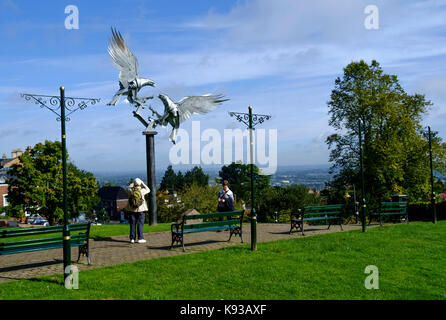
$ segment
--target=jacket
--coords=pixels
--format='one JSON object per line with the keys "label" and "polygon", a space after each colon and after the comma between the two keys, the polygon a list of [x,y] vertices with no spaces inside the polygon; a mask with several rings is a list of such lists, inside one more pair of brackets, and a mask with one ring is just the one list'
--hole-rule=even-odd
{"label": "jacket", "polygon": [[[143,183],[142,186],[139,186],[137,187],[139,191],[140,191],[142,195],[143,201],[142,205],[137,208],[136,209],[130,206],[130,204],[129,202],[125,209],[126,210],[130,212],[144,212],[148,211],[148,207],[147,202],[145,198],[145,194],[146,196],[150,191],[150,189],[146,186]],[[128,190],[127,190],[129,197],[130,197],[134,184],[132,183],[128,186]]]}

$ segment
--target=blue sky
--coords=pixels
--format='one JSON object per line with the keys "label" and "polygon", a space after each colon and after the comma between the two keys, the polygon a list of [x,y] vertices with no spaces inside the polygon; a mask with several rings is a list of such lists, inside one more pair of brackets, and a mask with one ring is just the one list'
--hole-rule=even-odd
{"label": "blue sky", "polygon": [[[352,61],[377,59],[386,73],[396,74],[407,93],[423,93],[434,105],[424,122],[446,138],[446,3],[442,1],[380,0],[301,1],[297,0],[189,1],[38,1],[0,0],[0,153],[10,155],[10,151],[46,140],[60,140],[60,125],[52,113],[20,98],[19,92],[56,95],[60,86],[65,86],[67,96],[101,98],[101,103],[73,114],[67,126],[67,145],[71,160],[82,169],[94,171],[132,171],[145,169],[145,144],[141,124],[131,115],[132,107],[122,102],[116,107],[105,106],[118,88],[118,73],[107,54],[111,26],[118,29],[139,61],[139,74],[157,81],[157,88],[143,88],[140,94],[149,95],[164,93],[177,100],[187,95],[221,93],[231,100],[206,116],[195,115],[191,119],[201,121],[201,130],[208,128],[225,129],[243,127],[228,116],[228,111],[246,112],[250,104],[256,113],[273,115],[261,128],[278,130],[278,165],[328,164],[329,151],[324,140],[334,130],[328,126],[328,100],[336,78],[342,75],[342,68]],[[166,168],[171,144],[168,140],[169,131],[160,128],[156,140],[157,168]],[[368,30],[364,27],[365,7],[372,4],[379,8],[379,30]],[[79,10],[79,30],[66,30],[64,23],[67,15],[64,11],[67,5],[76,5]],[[156,99],[150,105],[162,112],[162,104]],[[190,131],[191,120],[183,126]]]}

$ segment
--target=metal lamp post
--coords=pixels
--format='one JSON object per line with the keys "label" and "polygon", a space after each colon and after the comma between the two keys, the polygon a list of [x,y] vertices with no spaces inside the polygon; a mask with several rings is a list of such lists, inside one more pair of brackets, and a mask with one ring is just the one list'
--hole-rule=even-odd
{"label": "metal lamp post", "polygon": [[[22,93],[21,97],[28,101],[33,101],[42,108],[46,108],[57,115],[57,121],[61,121],[61,132],[62,154],[63,184],[63,206],[64,216],[63,239],[63,250],[64,272],[64,279],[65,281],[70,274],[67,267],[71,265],[70,231],[68,225],[68,211],[67,188],[66,140],[65,122],[70,120],[69,115],[80,109],[84,109],[88,106],[88,102],[92,105],[98,103],[101,99],[87,98],[81,98],[65,97],[65,89],[62,85],[60,88],[60,96],[51,96]],[[58,113],[58,109],[60,109],[60,113]]]}
{"label": "metal lamp post", "polygon": [[436,206],[435,196],[434,187],[433,167],[432,152],[432,144],[431,129],[429,125],[428,128],[428,134],[429,148],[430,168],[431,189],[431,207],[433,218],[433,224],[437,223]]}
{"label": "metal lamp post", "polygon": [[250,133],[250,178],[251,200],[251,250],[253,251],[257,250],[257,238],[256,227],[257,219],[254,201],[254,174],[253,170],[254,162],[254,149],[253,133],[254,127],[258,124],[270,119],[272,117],[269,115],[252,114],[252,106],[249,106],[249,111],[247,115],[246,113],[228,112],[231,117],[235,116],[238,121],[243,123],[248,126]]}
{"label": "metal lamp post", "polygon": [[361,125],[361,119],[358,120],[358,124],[359,134],[358,132],[359,138],[360,158],[360,170],[361,176],[362,196],[361,214],[362,228],[362,232],[366,232],[366,210],[365,189],[364,173],[363,154],[362,136]]}

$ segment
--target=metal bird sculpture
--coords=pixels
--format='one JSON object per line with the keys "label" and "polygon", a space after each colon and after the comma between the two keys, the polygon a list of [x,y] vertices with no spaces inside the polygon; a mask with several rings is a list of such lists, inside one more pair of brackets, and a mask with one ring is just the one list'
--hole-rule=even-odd
{"label": "metal bird sculpture", "polygon": [[137,94],[142,87],[147,86],[155,87],[155,82],[151,79],[139,77],[138,70],[138,61],[134,55],[127,46],[121,34],[112,28],[111,30],[113,35],[112,39],[109,39],[109,43],[108,52],[115,66],[120,70],[119,77],[119,89],[115,94],[111,101],[107,105],[115,106],[118,102],[121,95],[127,95],[127,100],[132,104],[136,104],[138,108],[138,112],[140,108],[144,108],[144,104],[147,99],[150,99],[154,97],[147,97],[137,98]]}
{"label": "metal bird sculpture", "polygon": [[180,124],[187,120],[192,114],[205,114],[219,106],[222,102],[230,100],[228,99],[223,99],[223,95],[210,95],[210,94],[198,96],[186,96],[177,102],[173,102],[166,94],[159,94],[158,97],[164,104],[164,113],[162,116],[155,111],[152,107],[148,107],[156,117],[157,115],[158,119],[149,118],[150,123],[149,126],[154,129],[158,124],[165,127],[169,124],[172,126],[172,131],[169,138],[175,145],[176,142],[177,132]]}

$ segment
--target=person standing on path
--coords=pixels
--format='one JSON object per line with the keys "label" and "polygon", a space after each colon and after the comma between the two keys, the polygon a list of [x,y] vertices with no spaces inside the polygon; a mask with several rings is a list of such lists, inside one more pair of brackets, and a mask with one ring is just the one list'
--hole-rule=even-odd
{"label": "person standing on path", "polygon": [[[219,193],[218,200],[218,204],[217,211],[219,212],[223,212],[234,211],[234,197],[233,192],[229,189],[229,185],[227,180],[223,180],[223,186]],[[218,220],[222,221],[225,219],[221,216]],[[232,217],[226,217],[229,221]],[[221,231],[220,229],[218,232]]]}
{"label": "person standing on path", "polygon": [[138,243],[146,243],[143,234],[143,230],[145,218],[145,215],[148,210],[147,202],[145,196],[151,191],[142,180],[137,177],[128,187],[129,201],[126,210],[128,213],[129,222],[130,226],[130,242],[135,244],[136,236],[136,230],[138,234]]}

